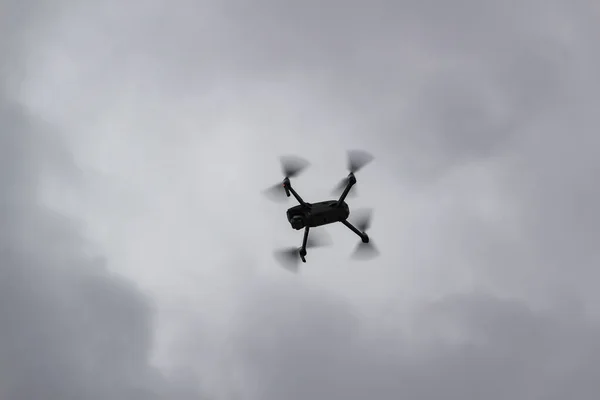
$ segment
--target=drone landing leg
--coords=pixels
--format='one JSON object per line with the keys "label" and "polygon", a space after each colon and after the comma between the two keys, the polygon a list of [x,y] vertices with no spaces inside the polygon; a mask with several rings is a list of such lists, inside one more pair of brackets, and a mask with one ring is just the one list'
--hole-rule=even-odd
{"label": "drone landing leg", "polygon": [[306,261],[305,257],[307,253],[306,249],[308,238],[310,228],[307,225],[305,228],[302,246],[299,251],[300,256],[302,261],[305,263],[306,263]]}
{"label": "drone landing leg", "polygon": [[351,230],[361,238],[362,242],[367,243],[369,242],[369,238],[367,234],[359,230],[346,220],[344,220],[340,222],[343,224]]}
{"label": "drone landing leg", "polygon": [[346,187],[340,197],[337,203],[338,208],[343,203],[347,196],[353,185],[356,184],[356,179],[353,173],[348,174],[348,183]]}

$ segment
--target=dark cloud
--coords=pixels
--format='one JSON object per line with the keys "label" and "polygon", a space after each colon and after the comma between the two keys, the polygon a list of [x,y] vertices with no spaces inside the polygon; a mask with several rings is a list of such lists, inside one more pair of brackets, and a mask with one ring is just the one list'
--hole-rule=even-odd
{"label": "dark cloud", "polygon": [[331,120],[345,119],[352,135],[373,137],[374,143],[397,153],[397,165],[407,172],[402,177],[419,182],[428,177],[442,175],[455,165],[525,149],[515,148],[514,137],[525,135],[528,126],[541,118],[561,118],[564,114],[548,115],[568,103],[574,91],[582,90],[591,94],[591,89],[574,86],[585,64],[598,59],[594,39],[598,33],[594,2],[528,1],[513,7],[508,4],[465,0],[458,2],[418,1],[330,2],[326,4],[306,2],[296,6],[266,0],[247,8],[233,1],[227,9],[226,39],[222,41],[224,49],[239,48],[237,66],[243,66],[276,79],[294,79],[314,90],[314,101],[329,109]]}
{"label": "dark cloud", "polygon": [[506,399],[557,399],[566,396],[579,399],[593,399],[596,387],[593,376],[600,366],[599,326],[585,317],[576,307],[536,312],[520,301],[496,298],[482,293],[473,293],[449,296],[413,310],[409,333],[404,329],[369,329],[369,324],[349,306],[322,292],[311,290],[309,295],[302,286],[285,285],[278,289],[261,286],[243,307],[240,332],[244,332],[244,339],[236,349],[248,371],[248,380],[261,383],[254,398],[269,399],[339,398],[358,399],[370,398],[391,399],[402,397],[417,399],[462,399],[467,398]]}

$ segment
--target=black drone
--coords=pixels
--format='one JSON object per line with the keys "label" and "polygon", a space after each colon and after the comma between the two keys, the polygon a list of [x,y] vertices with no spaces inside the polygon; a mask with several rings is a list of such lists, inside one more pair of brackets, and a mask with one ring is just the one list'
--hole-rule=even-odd
{"label": "black drone", "polygon": [[361,240],[354,253],[354,258],[367,258],[378,255],[378,252],[365,231],[370,227],[371,210],[359,210],[358,214],[354,225],[347,220],[350,215],[350,210],[348,205],[345,201],[351,190],[357,181],[354,174],[373,160],[373,156],[363,151],[357,150],[348,151],[348,167],[349,173],[347,177],[341,181],[334,191],[341,194],[337,200],[329,200],[316,203],[306,203],[291,186],[290,179],[297,176],[309,165],[308,161],[296,156],[287,156],[281,157],[282,170],[285,177],[282,182],[264,191],[265,195],[276,201],[285,199],[293,195],[300,205],[287,209],[287,218],[293,229],[297,230],[304,229],[304,236],[301,248],[290,248],[277,251],[275,255],[283,265],[296,270],[299,260],[306,263],[307,248],[320,247],[327,244],[323,238],[319,239],[314,237],[309,238],[309,229],[338,222],[343,224],[359,236]]}

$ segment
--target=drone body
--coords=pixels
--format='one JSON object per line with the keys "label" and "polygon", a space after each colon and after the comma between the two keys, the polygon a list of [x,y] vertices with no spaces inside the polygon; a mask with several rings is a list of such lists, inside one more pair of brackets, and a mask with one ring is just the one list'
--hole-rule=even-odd
{"label": "drone body", "polygon": [[293,229],[299,230],[308,227],[316,227],[346,220],[349,215],[349,206],[343,201],[340,205],[337,200],[330,200],[311,204],[306,202],[306,206],[298,205],[287,210],[287,217]]}
{"label": "drone body", "polygon": [[282,158],[283,171],[285,176],[282,184],[275,185],[264,193],[280,197],[284,192],[286,197],[294,196],[299,204],[288,209],[286,213],[288,221],[293,229],[298,230],[304,229],[304,236],[302,245],[299,249],[293,248],[276,253],[282,262],[296,267],[298,255],[302,261],[306,262],[307,247],[318,247],[314,240],[309,241],[309,233],[311,229],[339,222],[346,226],[361,238],[361,242],[357,248],[355,254],[366,251],[375,255],[377,251],[372,245],[365,247],[370,241],[368,236],[364,231],[370,226],[370,211],[363,215],[356,227],[348,221],[350,214],[350,209],[345,200],[351,189],[357,183],[354,173],[371,161],[373,157],[367,153],[360,151],[352,151],[348,153],[350,174],[338,186],[338,191],[344,189],[337,200],[328,200],[315,203],[309,203],[304,201],[293,188],[289,178],[295,176],[308,166],[308,161],[295,157]]}

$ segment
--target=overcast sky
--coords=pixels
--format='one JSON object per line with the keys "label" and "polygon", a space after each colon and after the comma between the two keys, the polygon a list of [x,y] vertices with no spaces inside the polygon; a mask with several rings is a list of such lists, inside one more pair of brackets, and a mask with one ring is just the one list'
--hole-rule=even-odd
{"label": "overcast sky", "polygon": [[[290,2],[269,0],[84,1],[0,0],[0,398],[9,400],[200,399],[228,400],[365,399],[595,400],[600,392],[600,313],[598,240],[600,236],[599,137],[600,6],[592,0],[448,1],[435,0]],[[371,236],[382,256],[370,263],[348,259],[359,238],[342,225],[324,228],[335,242],[331,248],[313,250],[297,276],[280,268],[272,257],[273,249],[301,244],[302,234],[289,228],[284,205],[269,202],[260,191],[281,180],[278,156],[293,153],[311,160],[312,166],[292,184],[307,201],[327,200],[330,190],[345,174],[345,150],[368,149],[377,159],[357,175],[357,197],[350,206],[375,208]]]}

